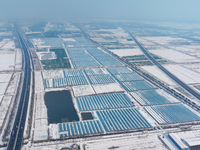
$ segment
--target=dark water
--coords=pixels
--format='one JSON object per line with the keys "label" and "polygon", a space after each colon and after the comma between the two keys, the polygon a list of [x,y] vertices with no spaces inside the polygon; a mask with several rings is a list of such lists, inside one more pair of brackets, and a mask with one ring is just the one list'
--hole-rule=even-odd
{"label": "dark water", "polygon": [[79,121],[79,119],[75,109],[72,102],[72,99],[70,91],[66,90],[64,91],[59,91],[47,92],[45,95],[45,104],[47,108],[48,118],[48,123],[60,123],[64,122]]}
{"label": "dark water", "polygon": [[90,113],[81,113],[82,120],[92,120],[93,118],[92,114]]}

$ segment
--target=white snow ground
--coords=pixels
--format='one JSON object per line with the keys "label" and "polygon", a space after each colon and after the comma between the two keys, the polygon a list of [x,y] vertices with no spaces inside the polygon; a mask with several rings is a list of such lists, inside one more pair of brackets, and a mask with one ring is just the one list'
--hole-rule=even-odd
{"label": "white snow ground", "polygon": [[106,93],[115,92],[121,92],[126,91],[117,83],[111,83],[111,84],[97,85],[93,85],[94,91],[95,89],[96,94]]}
{"label": "white snow ground", "polygon": [[136,49],[119,49],[109,50],[120,57],[128,56],[143,55],[143,52],[138,48]]}
{"label": "white snow ground", "polygon": [[176,76],[181,80],[187,84],[191,84],[200,83],[200,73],[198,73],[190,69],[183,67],[185,66],[177,65],[165,65],[164,67],[168,70],[173,74]]}
{"label": "white snow ground", "polygon": [[92,87],[91,85],[85,85],[81,86],[74,86],[72,87],[74,94],[75,97],[89,95],[95,94],[95,92]]}
{"label": "white snow ground", "polygon": [[143,69],[157,78],[166,83],[170,85],[176,85],[168,76],[155,66],[142,66],[141,68]]}

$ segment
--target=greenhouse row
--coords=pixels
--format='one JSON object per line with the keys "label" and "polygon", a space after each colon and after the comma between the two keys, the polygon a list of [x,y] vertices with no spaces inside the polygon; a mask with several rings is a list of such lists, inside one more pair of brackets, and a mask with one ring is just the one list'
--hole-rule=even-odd
{"label": "greenhouse row", "polygon": [[129,130],[143,128],[151,128],[151,126],[148,122],[140,113],[136,108],[126,108],[124,109],[105,110],[99,111],[96,112],[98,116],[99,119],[104,127],[104,129],[108,132],[112,131]]}
{"label": "greenhouse row", "polygon": [[162,95],[161,95],[156,91],[158,90],[146,90],[148,91],[143,91],[131,92],[131,94],[134,98],[136,100],[140,103],[140,105],[144,106],[147,105],[155,105],[168,104],[173,103],[167,99],[167,98]]}
{"label": "greenhouse row", "polygon": [[91,134],[99,134],[103,132],[103,130],[100,124],[99,120],[92,120],[88,121],[82,121],[76,122],[60,123],[58,125],[58,129],[59,135],[60,137],[73,136],[77,136]]}
{"label": "greenhouse row", "polygon": [[170,124],[186,122],[199,121],[200,121],[200,117],[198,116],[190,110],[181,104],[175,104],[173,105],[151,106],[145,107],[145,109],[158,123],[162,125],[163,124]]}
{"label": "greenhouse row", "polygon": [[116,93],[112,94],[106,94],[90,96],[78,97],[76,99],[77,104],[80,111],[88,111],[92,110],[107,109],[116,108],[131,107],[133,106],[130,99],[126,94],[122,93]]}

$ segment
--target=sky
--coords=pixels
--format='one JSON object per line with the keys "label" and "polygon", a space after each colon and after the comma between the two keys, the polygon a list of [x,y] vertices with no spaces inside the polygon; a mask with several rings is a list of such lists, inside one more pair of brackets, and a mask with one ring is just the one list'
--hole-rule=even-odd
{"label": "sky", "polygon": [[153,21],[164,21],[191,22],[200,23],[200,10],[199,8],[200,4],[200,0],[0,0],[0,19],[38,19],[47,20],[54,19],[62,20],[60,19],[73,20],[77,20],[84,19],[82,20],[105,19],[122,19],[126,20],[128,19],[132,20]]}

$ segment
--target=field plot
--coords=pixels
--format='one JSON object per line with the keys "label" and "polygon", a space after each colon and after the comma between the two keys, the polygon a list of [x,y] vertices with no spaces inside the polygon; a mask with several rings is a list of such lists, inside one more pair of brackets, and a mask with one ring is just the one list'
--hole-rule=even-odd
{"label": "field plot", "polygon": [[15,49],[15,44],[13,40],[10,41],[0,48],[3,49]]}
{"label": "field plot", "polygon": [[57,58],[56,59],[46,60],[41,60],[41,64],[42,63],[44,69],[49,69],[64,68],[71,68],[71,66],[69,60],[65,57],[67,57],[67,55],[64,49],[50,49],[51,52],[54,52]]}
{"label": "field plot", "polygon": [[149,50],[150,52],[163,58],[172,61],[179,63],[184,62],[200,62],[200,60],[195,57],[191,56],[175,50],[169,49],[165,50]]}
{"label": "field plot", "polygon": [[92,87],[91,85],[83,85],[81,86],[74,86],[72,87],[74,94],[75,97],[88,95],[92,95],[96,93],[95,92]]}
{"label": "field plot", "polygon": [[131,101],[129,97],[126,95],[122,93],[116,93],[114,94],[110,94],[96,95],[92,96],[80,97],[76,98],[76,101],[78,105],[79,110],[82,111],[89,111],[93,110],[108,109],[117,108],[132,107]]}
{"label": "field plot", "polygon": [[90,76],[91,75],[101,75],[108,74],[106,70],[102,70],[101,68],[95,68],[91,69],[86,69],[83,71],[87,74],[86,75]]}
{"label": "field plot", "polygon": [[40,56],[40,60],[47,60],[52,59],[56,59],[56,56],[54,52],[47,52],[45,53],[41,53]]}
{"label": "field plot", "polygon": [[100,64],[89,54],[88,54],[86,50],[82,48],[68,48],[67,50],[71,57],[71,59],[73,63],[75,68],[84,67],[93,67],[100,66]]}
{"label": "field plot", "polygon": [[59,48],[63,47],[62,40],[59,38],[41,38],[35,39],[37,38],[33,38],[32,40],[31,38],[31,41],[33,44],[35,48]]}
{"label": "field plot", "polygon": [[166,84],[171,85],[176,85],[168,76],[155,66],[142,66],[141,68],[145,70],[147,72],[154,76],[160,80],[165,82]]}
{"label": "field plot", "polygon": [[79,77],[74,77],[60,78],[53,78],[53,86],[54,88],[68,86],[83,85],[89,84],[88,83],[85,77],[83,76],[77,76]]}
{"label": "field plot", "polygon": [[13,50],[0,50],[0,71],[13,70],[14,70],[15,62],[15,51]]}
{"label": "field plot", "polygon": [[113,75],[119,82],[123,82],[132,81],[144,80],[142,77],[135,73],[128,73],[130,74],[127,73],[125,74],[117,74]]}
{"label": "field plot", "polygon": [[95,46],[91,41],[82,37],[78,37],[74,39],[82,46],[85,47],[90,47]]}
{"label": "field plot", "polygon": [[181,123],[185,122],[200,121],[200,117],[198,116],[190,110],[181,104],[176,104],[174,105],[155,106],[151,106],[145,107],[145,109],[158,123],[162,125],[167,124]]}
{"label": "field plot", "polygon": [[61,70],[51,70],[47,71],[42,71],[42,75],[44,79],[57,78],[64,78],[64,74],[62,73],[65,71]]}
{"label": "field plot", "polygon": [[112,57],[108,54],[97,48],[86,48],[89,53],[100,63],[101,63],[102,66],[121,66],[124,65]]}
{"label": "field plot", "polygon": [[148,90],[150,91],[145,91],[131,92],[131,94],[136,101],[140,103],[140,105],[144,106],[147,105],[158,105],[174,103],[175,102],[180,102],[173,97],[162,90]]}
{"label": "field plot", "polygon": [[128,91],[132,91],[145,90],[156,89],[156,87],[155,87],[146,81],[144,80],[140,81],[123,82],[119,83]]}
{"label": "field plot", "polygon": [[143,53],[140,49],[136,48],[138,49],[132,49],[134,48],[130,49],[115,49],[109,50],[120,57],[131,56],[139,55],[143,55]]}
{"label": "field plot", "polygon": [[58,130],[60,139],[61,137],[72,136],[90,135],[94,134],[98,134],[103,133],[103,129],[100,124],[99,120],[92,120],[88,121],[82,121],[76,122],[62,123],[58,124]]}
{"label": "field plot", "polygon": [[181,80],[187,84],[189,84],[200,83],[200,73],[194,71],[183,66],[179,65],[165,65],[167,66],[163,66],[173,74],[179,78]]}
{"label": "field plot", "polygon": [[116,60],[114,61],[99,61],[102,65],[103,66],[123,66],[123,64]]}
{"label": "field plot", "polygon": [[87,67],[96,67],[100,66],[100,64],[94,60],[92,61],[85,61],[79,62],[81,61],[75,62],[73,62],[74,66],[74,67],[78,68]]}
{"label": "field plot", "polygon": [[182,65],[187,68],[192,69],[192,70],[200,73],[200,63],[193,63],[195,64],[192,64]]}
{"label": "field plot", "polygon": [[65,77],[71,77],[80,76],[84,76],[83,71],[81,70],[63,70],[64,76]]}
{"label": "field plot", "polygon": [[144,128],[150,128],[151,126],[144,117],[140,114],[138,110],[134,108],[124,108],[126,109],[122,109],[106,110],[98,111],[96,112],[98,116],[98,117],[102,124],[106,132],[119,131],[126,130],[130,130]]}
{"label": "field plot", "polygon": [[7,73],[3,74],[0,74],[0,95],[4,95],[4,94],[6,90],[12,75],[12,73]]}
{"label": "field plot", "polygon": [[105,93],[116,92],[123,92],[126,90],[122,89],[122,87],[117,83],[110,83],[110,84],[92,85],[94,90],[96,93],[97,94]]}
{"label": "field plot", "polygon": [[95,75],[87,76],[91,84],[104,84],[111,83],[115,83],[115,80],[108,74],[104,75]]}
{"label": "field plot", "polygon": [[126,67],[117,67],[115,68],[107,68],[108,71],[112,74],[120,74],[133,73],[133,71],[132,71]]}

